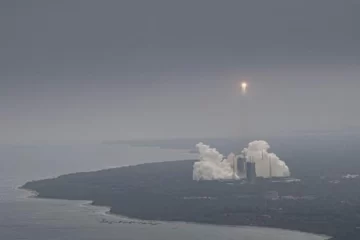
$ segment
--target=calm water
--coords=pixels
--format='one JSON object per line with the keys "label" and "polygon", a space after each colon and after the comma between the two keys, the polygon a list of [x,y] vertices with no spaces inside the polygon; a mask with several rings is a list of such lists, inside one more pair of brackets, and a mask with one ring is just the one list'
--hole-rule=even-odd
{"label": "calm water", "polygon": [[104,218],[110,221],[118,221],[119,217],[106,215],[107,208],[94,207],[79,201],[52,200],[28,198],[29,193],[15,188],[29,180],[40,179],[78,171],[87,171],[146,162],[186,159],[194,159],[195,156],[178,150],[168,150],[153,148],[133,148],[125,146],[85,145],[75,146],[30,146],[24,147],[0,146],[0,239],[9,240],[94,240],[132,239],[136,240],[147,239],[173,239],[177,240],[188,239],[206,239],[273,240],[321,240],[323,237],[310,234],[272,229],[241,227],[226,227],[181,223],[170,223],[162,222],[157,225],[129,224],[115,224],[100,223]]}

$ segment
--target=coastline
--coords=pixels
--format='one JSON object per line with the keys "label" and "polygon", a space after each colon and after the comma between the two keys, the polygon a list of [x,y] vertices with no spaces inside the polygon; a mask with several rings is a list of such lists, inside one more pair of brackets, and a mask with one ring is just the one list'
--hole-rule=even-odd
{"label": "coastline", "polygon": [[154,225],[161,224],[174,224],[178,223],[187,224],[192,224],[206,226],[228,227],[235,228],[252,228],[256,229],[256,228],[272,230],[279,230],[293,232],[308,234],[315,235],[321,237],[325,240],[330,240],[334,238],[328,235],[310,232],[306,232],[298,230],[282,228],[280,227],[271,227],[251,225],[221,224],[210,223],[191,221],[183,221],[161,220],[135,218],[120,214],[111,212],[111,207],[103,205],[96,205],[93,200],[79,200],[67,199],[53,198],[39,197],[39,193],[35,190],[24,188],[20,186],[16,189],[22,190],[30,194],[24,198],[32,199],[57,200],[62,200],[74,202],[79,202],[79,206],[90,206],[98,209],[100,208],[104,208],[104,210],[97,213],[102,215],[110,217],[114,217],[121,222],[112,221],[114,222],[109,221],[109,223],[122,223],[126,224],[131,222],[132,223],[136,223],[136,222]]}
{"label": "coastline", "polygon": [[[69,199],[53,198],[39,197],[39,193],[36,191],[31,189],[23,188],[20,186],[21,187],[17,187],[17,189],[29,193],[27,196],[24,196],[24,199],[48,200],[52,200],[67,201],[75,203],[80,207],[91,207],[102,211],[97,211],[98,214],[110,217],[114,217],[118,219],[119,220],[127,220],[135,222],[136,221],[142,222],[157,223],[157,224],[164,223],[175,223],[175,221],[167,221],[149,220],[137,218],[132,218],[124,215],[113,213],[111,211],[111,207],[109,206],[103,205],[99,205],[95,204],[93,200],[79,200]],[[187,222],[183,222],[181,223],[185,223]]]}

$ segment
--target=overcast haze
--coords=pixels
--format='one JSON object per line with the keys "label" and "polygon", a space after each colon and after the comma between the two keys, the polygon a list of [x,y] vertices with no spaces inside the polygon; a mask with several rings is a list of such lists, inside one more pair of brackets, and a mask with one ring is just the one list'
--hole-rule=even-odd
{"label": "overcast haze", "polygon": [[[29,1],[3,0],[0,4],[0,133],[0,143],[64,142],[71,141],[96,141],[122,139],[235,136],[248,135],[273,135],[304,130],[321,130],[340,129],[352,126],[359,126],[360,118],[359,102],[360,76],[360,1],[332,0],[286,0],[218,1],[208,0],[174,1],[170,0],[114,1],[77,0],[65,1]],[[242,97],[237,84],[245,78],[250,84],[248,95]]]}

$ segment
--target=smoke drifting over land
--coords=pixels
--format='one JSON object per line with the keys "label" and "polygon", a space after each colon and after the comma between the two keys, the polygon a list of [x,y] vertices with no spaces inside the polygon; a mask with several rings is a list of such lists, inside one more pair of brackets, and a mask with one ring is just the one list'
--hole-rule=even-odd
{"label": "smoke drifting over land", "polygon": [[[225,159],[223,155],[219,153],[216,149],[204,144],[200,142],[196,146],[199,152],[199,162],[194,163],[193,172],[193,180],[205,180],[228,179],[238,178],[240,177],[234,174],[233,167],[235,155],[232,153]],[[273,153],[269,153],[270,145],[265,141],[254,141],[249,143],[248,147],[242,150],[241,155],[246,158],[247,161],[252,161],[256,163],[256,172],[257,176],[267,178],[270,176],[277,177],[281,177],[290,176],[290,172],[288,166]]]}
{"label": "smoke drifting over land", "polygon": [[233,176],[232,163],[228,159],[224,159],[224,156],[218,152],[215,148],[211,148],[207,145],[206,145],[201,142],[196,145],[199,152],[200,156],[199,162],[194,162],[193,175],[193,180],[203,180],[224,179],[231,179]]}

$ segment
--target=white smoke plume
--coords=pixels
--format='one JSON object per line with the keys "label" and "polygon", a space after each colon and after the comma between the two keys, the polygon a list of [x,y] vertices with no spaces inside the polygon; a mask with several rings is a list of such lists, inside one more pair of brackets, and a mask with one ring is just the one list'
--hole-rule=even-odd
{"label": "white smoke plume", "polygon": [[257,176],[264,177],[266,178],[271,176],[274,177],[283,177],[290,176],[290,172],[288,167],[284,161],[280,160],[276,154],[267,152],[270,148],[269,144],[265,141],[262,140],[258,141],[254,141],[249,143],[248,147],[243,150],[242,153],[246,157],[247,161],[251,161],[255,162],[256,166],[256,172]]}
{"label": "white smoke plume", "polygon": [[[196,146],[199,152],[199,161],[194,163],[193,170],[193,180],[206,180],[227,179],[240,178],[236,174],[235,177],[233,169],[235,155],[232,153],[225,159],[223,155],[218,152],[215,148],[210,148],[209,146],[199,142]],[[276,177],[281,177],[290,176],[290,172],[288,166],[273,153],[269,153],[268,151],[270,147],[268,143],[264,141],[254,141],[249,143],[248,147],[243,149],[241,153],[247,160],[255,162],[256,166],[256,172],[257,176],[268,178],[269,176]]]}
{"label": "white smoke plume", "polygon": [[218,152],[215,148],[211,148],[207,145],[206,145],[201,142],[196,145],[199,152],[200,158],[199,156],[199,161],[194,163],[193,170],[193,180],[205,180],[226,179],[233,179],[233,170],[231,161],[224,159],[224,156]]}

